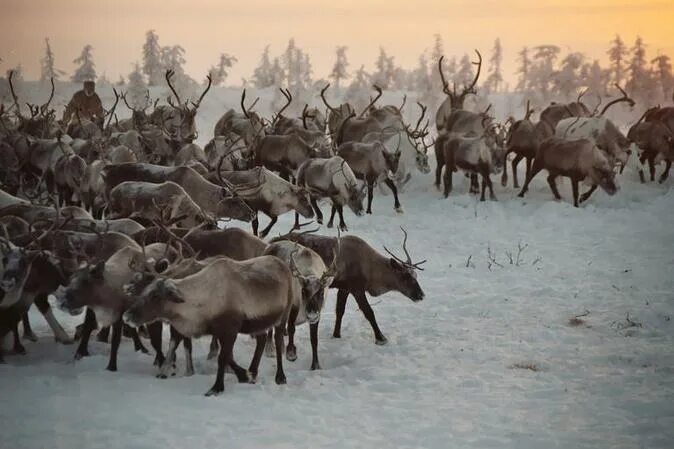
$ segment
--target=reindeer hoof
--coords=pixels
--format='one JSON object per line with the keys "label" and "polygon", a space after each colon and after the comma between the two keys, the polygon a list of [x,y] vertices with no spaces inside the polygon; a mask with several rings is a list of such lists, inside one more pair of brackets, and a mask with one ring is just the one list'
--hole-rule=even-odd
{"label": "reindeer hoof", "polygon": [[280,374],[276,375],[275,381],[277,385],[283,385],[287,383],[287,380],[285,374]]}
{"label": "reindeer hoof", "polygon": [[312,371],[319,370],[321,369],[320,364],[317,362],[313,363],[312,362],[311,369]]}
{"label": "reindeer hoof", "polygon": [[397,213],[402,214],[404,213],[404,208],[403,210],[402,206],[398,206],[400,207],[396,207],[395,210]]}
{"label": "reindeer hoof", "polygon": [[206,397],[217,396],[221,394],[224,390],[224,386],[218,386],[220,385],[212,387],[205,395]]}
{"label": "reindeer hoof", "polygon": [[387,344],[388,342],[387,338],[386,337],[382,335],[381,337],[376,339],[375,342],[376,345],[378,345],[382,346]]}
{"label": "reindeer hoof", "polygon": [[333,226],[333,222],[329,222],[327,225],[327,228],[331,228],[329,229],[333,228],[334,224]]}
{"label": "reindeer hoof", "polygon": [[30,333],[24,333],[24,339],[26,339],[33,342],[37,342],[38,341],[38,337],[32,332],[28,332]]}
{"label": "reindeer hoof", "polygon": [[13,352],[18,355],[26,355],[26,350],[24,346],[20,344],[16,344],[18,345],[14,345]]}
{"label": "reindeer hoof", "polygon": [[117,370],[117,366],[115,365],[108,365],[106,368],[106,370],[113,372],[116,372]]}
{"label": "reindeer hoof", "polygon": [[288,348],[286,351],[286,358],[287,360],[292,362],[296,361],[297,357],[297,353],[296,348]]}
{"label": "reindeer hoof", "polygon": [[75,360],[79,360],[90,355],[90,354],[87,349],[83,349],[85,350],[78,351],[75,353],[74,358]]}
{"label": "reindeer hoof", "polygon": [[184,375],[186,377],[190,377],[194,375],[195,373],[194,369],[193,368],[189,369],[186,368]]}
{"label": "reindeer hoof", "polygon": [[70,338],[56,337],[54,338],[55,342],[65,345],[69,345],[74,344],[75,339]]}

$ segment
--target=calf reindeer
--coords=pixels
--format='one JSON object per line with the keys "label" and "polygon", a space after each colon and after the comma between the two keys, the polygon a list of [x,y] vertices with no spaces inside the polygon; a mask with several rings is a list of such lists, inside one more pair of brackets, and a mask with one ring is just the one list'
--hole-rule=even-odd
{"label": "calf reindeer", "polygon": [[[298,170],[297,185],[306,189],[310,192],[310,200],[319,224],[323,224],[323,216],[317,201],[326,197],[330,198],[332,205],[332,212],[327,226],[332,229],[335,213],[339,212],[339,228],[343,231],[348,230],[343,217],[343,206],[347,205],[358,217],[363,215],[364,186],[359,188],[354,173],[344,159],[339,156],[334,156],[327,159],[323,158],[311,159],[302,164]],[[296,214],[296,226],[299,226],[299,218]]]}
{"label": "calf reindeer", "polygon": [[328,268],[319,255],[312,250],[294,242],[288,241],[279,241],[269,245],[265,251],[265,255],[275,256],[285,261],[290,268],[294,278],[295,287],[294,288],[295,294],[288,320],[288,344],[286,350],[286,358],[290,361],[295,361],[297,357],[297,351],[294,343],[295,327],[308,321],[310,329],[310,338],[312,350],[312,359],[311,370],[321,369],[318,358],[318,331],[320,316],[328,289],[334,279],[338,254],[334,255],[332,265]]}

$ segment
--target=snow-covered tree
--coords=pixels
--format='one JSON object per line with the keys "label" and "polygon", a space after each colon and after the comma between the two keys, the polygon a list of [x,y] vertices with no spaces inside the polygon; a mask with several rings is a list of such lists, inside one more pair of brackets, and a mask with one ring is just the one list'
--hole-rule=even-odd
{"label": "snow-covered tree", "polygon": [[298,81],[298,76],[299,72],[298,67],[298,50],[293,37],[289,41],[285,51],[280,59],[281,67],[283,68],[287,85],[289,89],[294,87]]}
{"label": "snow-covered tree", "polygon": [[82,49],[81,55],[72,62],[79,66],[71,78],[72,82],[81,83],[88,80],[95,81],[97,77],[93,60],[92,51],[93,47],[88,44]]}
{"label": "snow-covered tree", "polygon": [[161,52],[161,61],[162,67],[166,70],[172,70],[174,74],[171,80],[172,84],[184,100],[192,95],[197,85],[196,81],[187,75],[184,69],[185,59],[185,49],[179,45],[162,47]]}
{"label": "snow-covered tree", "polygon": [[531,76],[529,77],[533,90],[540,96],[543,103],[547,103],[551,96],[552,82],[555,77],[554,63],[557,58],[560,51],[560,47],[553,45],[541,45],[534,48],[534,62],[530,70]]}
{"label": "snow-covered tree", "polygon": [[313,84],[312,80],[313,70],[309,54],[298,50],[298,59],[299,81],[303,88],[308,88]]}
{"label": "snow-covered tree", "polygon": [[552,80],[556,94],[560,96],[564,101],[569,101],[575,97],[581,80],[580,71],[584,61],[584,54],[577,52],[571,52],[561,61],[561,65],[559,71],[555,72]]}
{"label": "snow-covered tree", "polygon": [[212,78],[212,82],[214,86],[218,86],[224,84],[226,79],[229,74],[229,69],[239,60],[235,57],[226,53],[222,53],[217,66],[213,66],[209,71]]}
{"label": "snow-covered tree", "polygon": [[285,73],[281,65],[280,58],[276,57],[274,60],[270,70],[270,76],[271,82],[270,86],[275,86],[279,87],[282,86],[285,79]]}
{"label": "snow-covered tree", "polygon": [[384,48],[380,47],[379,55],[375,63],[376,70],[371,77],[374,83],[383,89],[389,88],[393,81],[395,69],[394,56],[388,56]]}
{"label": "snow-covered tree", "polygon": [[130,106],[136,109],[140,109],[144,107],[146,103],[146,97],[148,90],[148,86],[143,75],[139,63],[135,63],[133,71],[128,76],[127,100]]}
{"label": "snow-covered tree", "polygon": [[440,59],[444,54],[444,48],[442,38],[440,34],[435,34],[433,47],[431,51],[430,60],[429,74],[433,89],[442,90],[443,88],[442,81],[438,69],[438,64]]}
{"label": "snow-covered tree", "polygon": [[336,60],[330,75],[329,77],[335,81],[335,87],[339,89],[342,80],[348,79],[348,75],[347,68],[349,64],[346,56],[346,52],[348,47],[344,46],[338,46],[336,49]]}
{"label": "snow-covered tree", "polygon": [[518,76],[518,81],[515,90],[519,92],[527,92],[530,88],[530,72],[532,63],[529,54],[529,49],[525,46],[518,53],[518,59],[519,65],[516,73]]}
{"label": "snow-covered tree", "polygon": [[57,81],[65,72],[61,70],[55,68],[55,64],[54,55],[50,45],[49,38],[45,38],[45,53],[44,57],[40,60],[41,66],[41,75],[40,80],[43,82],[52,78]]}
{"label": "snow-covered tree", "polygon": [[662,54],[651,60],[651,62],[655,76],[663,95],[665,102],[672,98],[672,93],[674,89],[674,78],[672,74],[672,69],[671,60],[669,56]]}
{"label": "snow-covered tree", "polygon": [[629,63],[629,78],[626,85],[627,91],[643,100],[647,100],[652,93],[650,90],[654,87],[652,81],[651,74],[647,68],[646,49],[642,38],[638,35],[633,46],[630,51],[632,56]]}
{"label": "snow-covered tree", "polygon": [[501,68],[503,57],[501,43],[499,37],[495,41],[489,61],[488,75],[483,86],[488,92],[498,92],[503,80]]}
{"label": "snow-covered tree", "polygon": [[461,59],[459,63],[458,69],[454,78],[457,86],[457,90],[461,89],[459,86],[469,85],[473,81],[475,74],[472,62],[467,54],[464,54]]}
{"label": "snow-covered tree", "polygon": [[625,68],[626,64],[625,59],[628,54],[628,50],[625,44],[619,35],[616,34],[615,38],[610,43],[611,46],[607,52],[611,67],[611,73],[613,81],[621,86],[625,78]]}
{"label": "snow-covered tree", "polygon": [[348,88],[345,94],[345,100],[349,102],[357,110],[361,110],[369,103],[368,96],[372,91],[372,82],[371,75],[367,73],[364,66],[362,64],[361,67],[356,71]]}
{"label": "snow-covered tree", "polygon": [[611,75],[611,70],[602,69],[598,60],[594,60],[592,64],[587,63],[582,66],[580,73],[581,83],[586,86],[589,90],[603,96],[607,95],[607,88]]}
{"label": "snow-covered tree", "polygon": [[[255,69],[252,78],[252,84],[257,88],[264,88],[272,86],[275,84],[275,75],[272,71],[272,65],[269,53],[269,48],[268,44],[265,48],[261,57],[259,65]],[[280,69],[280,64],[278,68]]]}
{"label": "snow-covered tree", "polygon": [[146,40],[143,46],[143,62],[142,71],[148,78],[148,84],[151,86],[161,85],[164,81],[164,69],[161,58],[162,50],[159,44],[159,40],[158,36],[154,30],[150,30],[146,32]]}
{"label": "snow-covered tree", "polygon": [[412,82],[410,85],[409,90],[415,90],[422,94],[429,91],[433,88],[431,73],[429,70],[428,61],[425,54],[422,53],[418,59],[418,67],[412,72],[412,76],[411,78]]}

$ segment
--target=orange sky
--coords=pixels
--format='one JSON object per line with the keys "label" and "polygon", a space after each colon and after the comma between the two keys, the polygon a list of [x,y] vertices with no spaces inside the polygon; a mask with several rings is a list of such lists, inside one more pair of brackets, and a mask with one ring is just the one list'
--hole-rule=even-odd
{"label": "orange sky", "polygon": [[72,61],[86,42],[92,44],[99,75],[104,72],[113,80],[121,73],[128,74],[134,61],[139,60],[145,31],[152,28],[158,32],[161,45],[181,44],[187,51],[187,72],[201,80],[208,67],[216,62],[220,52],[229,52],[239,59],[228,82],[238,84],[241,77],[249,77],[264,46],[271,43],[272,53],[280,53],[290,37],[295,37],[299,46],[311,54],[315,77],[325,77],[331,66],[335,45],[347,45],[352,71],[362,64],[371,69],[380,44],[396,57],[396,61],[408,68],[414,67],[419,54],[432,44],[433,34],[438,33],[444,38],[446,54],[461,54],[479,47],[486,55],[495,37],[500,37],[504,48],[504,70],[506,78],[512,80],[516,51],[524,45],[554,43],[566,50],[571,49],[585,52],[590,57],[604,59],[608,42],[618,31],[630,46],[637,34],[642,35],[648,45],[649,57],[663,51],[674,56],[674,1],[642,0],[540,0],[536,1],[394,0],[241,0],[0,0],[0,70],[4,71],[21,62],[28,78],[38,77],[45,36],[50,37],[59,68],[73,72]]}

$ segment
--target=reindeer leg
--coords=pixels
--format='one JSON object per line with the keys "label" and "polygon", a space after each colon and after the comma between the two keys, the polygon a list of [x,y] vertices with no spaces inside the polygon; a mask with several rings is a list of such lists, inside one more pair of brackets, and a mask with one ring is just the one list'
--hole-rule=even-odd
{"label": "reindeer leg", "polygon": [[669,175],[669,171],[670,171],[672,165],[672,161],[668,159],[667,161],[666,159],[666,166],[664,171],[661,176],[660,175],[659,182],[660,184],[664,183],[667,179]]}
{"label": "reindeer leg", "polygon": [[331,212],[330,218],[327,225],[328,228],[332,228],[334,224],[334,219],[337,209],[336,205],[333,203],[332,207]]}
{"label": "reindeer leg", "polygon": [[387,340],[379,328],[377,324],[374,312],[368,302],[364,290],[354,292],[354,296],[358,305],[366,319],[370,322],[375,335],[375,343],[378,345],[383,345],[387,343]]}
{"label": "reindeer leg", "polygon": [[206,360],[210,360],[214,358],[218,355],[218,351],[219,347],[218,341],[215,336],[213,336],[210,343],[209,352]]}
{"label": "reindeer leg", "polygon": [[182,334],[178,333],[171,325],[170,330],[170,340],[167,352],[162,364],[161,364],[156,377],[162,379],[166,379],[169,375],[174,376],[175,374],[175,370],[176,350],[183,338]]}
{"label": "reindeer leg", "polygon": [[579,198],[579,180],[576,178],[571,178],[571,180],[573,196],[574,207],[579,207],[578,196]]}
{"label": "reindeer leg", "polygon": [[367,178],[368,191],[368,195],[367,193],[368,199],[368,206],[366,212],[368,214],[372,214],[372,210],[371,208],[373,197],[374,179],[370,178],[368,180]]}
{"label": "reindeer leg", "polygon": [[24,338],[29,340],[35,342],[39,339],[37,337],[34,333],[31,327],[29,319],[28,312],[27,311],[23,314],[22,319],[22,321],[24,333]]}
{"label": "reindeer leg", "polygon": [[451,171],[449,167],[446,167],[443,180],[444,184],[444,197],[447,198],[451,192],[452,188],[452,180],[453,174],[452,169]]}
{"label": "reindeer leg", "polygon": [[482,181],[481,186],[481,194],[480,201],[484,202],[485,200],[485,195],[487,183],[485,174],[481,174]]}
{"label": "reindeer leg", "polygon": [[96,320],[94,312],[91,309],[87,308],[84,322],[82,328],[79,344],[74,357],[77,360],[90,355],[88,351],[88,344],[90,336],[93,331],[96,327]]}
{"label": "reindeer leg", "polygon": [[586,201],[598,187],[595,183],[587,192],[580,196],[580,203],[582,203]]}
{"label": "reindeer leg", "polygon": [[343,206],[339,205],[337,209],[337,211],[339,215],[339,221],[340,219],[339,227],[341,231],[348,231],[348,229],[343,216]]}
{"label": "reindeer leg", "polygon": [[258,236],[259,219],[258,220],[257,213],[255,217],[251,222],[252,227],[253,231],[254,236]]}
{"label": "reindeer leg", "polygon": [[[53,332],[55,340],[56,341],[62,344],[72,344],[74,341],[66,332],[54,316],[51,308],[48,302],[47,295],[42,294],[35,297],[35,303],[38,309],[42,314]],[[24,323],[24,330],[25,328],[25,321]]]}
{"label": "reindeer leg", "polygon": [[318,349],[317,351],[318,343],[318,328],[319,322],[310,325],[310,337],[312,352],[312,359],[311,370],[315,370],[320,369],[320,366],[318,358]]}
{"label": "reindeer leg", "polygon": [[113,372],[117,371],[117,359],[118,351],[121,340],[122,334],[123,322],[121,318],[112,325],[112,331],[111,350],[110,354],[109,363],[106,369]]}
{"label": "reindeer leg", "polygon": [[295,330],[296,328],[295,322],[297,318],[299,311],[299,307],[293,306],[290,311],[288,319],[287,327],[288,335],[288,343],[286,349],[286,360],[293,362],[297,359],[297,350],[294,341]]}
{"label": "reindeer leg", "polygon": [[145,326],[149,337],[150,343],[155,352],[155,358],[153,362],[153,366],[161,366],[164,362],[165,358],[162,349],[162,330],[163,326],[161,322],[153,322]]}
{"label": "reindeer leg", "polygon": [[479,185],[477,175],[476,173],[470,173],[469,177],[470,179],[470,186],[469,193],[474,194],[480,193],[479,192]]}
{"label": "reindeer leg", "polygon": [[441,179],[442,171],[444,164],[444,160],[440,160],[439,156],[437,159],[437,163],[435,177],[435,185],[438,190],[440,190]]}
{"label": "reindeer leg", "polygon": [[188,377],[194,375],[194,369],[192,353],[192,342],[191,338],[183,337],[183,344],[185,356],[185,376]]}
{"label": "reindeer leg", "polygon": [[645,183],[645,176],[643,166],[646,160],[646,156],[642,154],[642,155],[639,159],[641,166],[639,169],[639,175],[640,181],[642,184]]}
{"label": "reindeer leg", "polygon": [[385,183],[390,189],[393,193],[394,197],[394,207],[396,212],[398,213],[402,213],[404,212],[399,201],[397,187],[396,189],[395,183],[391,180],[387,178],[386,177],[385,182]]}
{"label": "reindeer leg", "polygon": [[[323,224],[323,217],[322,212],[315,198],[311,197],[310,200],[312,207],[316,216],[316,220],[318,224]],[[296,212],[296,217],[298,217],[297,214]],[[299,218],[296,219],[299,220]]]}
{"label": "reindeer leg", "polygon": [[335,324],[333,332],[333,338],[341,338],[341,325],[343,316],[345,311],[346,303],[349,293],[348,291],[343,289],[339,289],[337,294],[336,311],[336,317]]}
{"label": "reindeer leg", "polygon": [[519,197],[524,197],[524,195],[527,191],[530,183],[533,179],[543,168],[542,163],[538,163],[539,159],[534,159],[531,171],[529,175],[527,175],[525,182],[518,196]]}
{"label": "reindeer leg", "polygon": [[129,331],[130,334],[134,344],[134,351],[136,352],[140,351],[144,354],[149,354],[149,351],[144,346],[139,336],[138,330],[135,328],[130,328]]}
{"label": "reindeer leg", "polygon": [[100,329],[97,335],[97,341],[101,342],[108,343],[109,339],[109,336],[110,328],[107,326]]}
{"label": "reindeer leg", "polygon": [[225,368],[232,360],[232,351],[237,335],[239,326],[223,326],[220,335],[216,336],[220,346],[220,351],[218,357],[218,366],[215,383],[205,395],[210,396],[217,395],[224,391],[224,380]]}
{"label": "reindeer leg", "polygon": [[249,371],[251,375],[250,383],[255,383],[257,378],[259,366],[265,347],[267,339],[267,335],[266,332],[256,336],[256,345],[255,349],[254,354],[249,367]]}
{"label": "reindeer leg", "polygon": [[271,358],[275,356],[274,340],[273,338],[274,330],[275,329],[271,328],[267,331],[266,339],[265,352],[265,356]]}
{"label": "reindeer leg", "polygon": [[487,173],[485,176],[485,178],[487,182],[487,186],[489,190],[490,198],[490,200],[495,201],[497,201],[497,199],[494,193],[493,188],[493,184],[490,178],[490,176],[488,172]]}
{"label": "reindeer leg", "polygon": [[655,165],[654,163],[656,155],[654,154],[649,154],[647,159],[649,168],[650,180],[651,182],[655,181]]}
{"label": "reindeer leg", "polygon": [[238,383],[250,383],[251,378],[248,371],[244,368],[237,364],[232,357],[228,365],[237,378]]}
{"label": "reindeer leg", "polygon": [[287,383],[285,375],[283,369],[283,362],[284,328],[283,324],[275,327],[274,338],[275,342],[276,356],[277,367],[275,379],[277,385],[281,385]]}
{"label": "reindeer leg", "polygon": [[265,238],[267,236],[271,229],[277,221],[279,219],[276,217],[271,217],[271,220],[267,227],[261,232],[260,236],[261,238]]}
{"label": "reindeer leg", "polygon": [[294,230],[298,230],[300,229],[299,216],[299,215],[296,211],[295,214],[295,222],[292,229]]}
{"label": "reindeer leg", "polygon": [[559,194],[555,180],[557,176],[558,175],[550,173],[547,179],[547,181],[557,201],[562,199],[560,194]]}
{"label": "reindeer leg", "polygon": [[[513,187],[515,188],[519,188],[519,185],[517,171],[517,167],[520,162],[523,158],[523,155],[519,154],[517,154],[511,163],[512,170],[513,176]],[[504,173],[506,172],[507,168],[508,167],[504,167]]]}
{"label": "reindeer leg", "polygon": [[22,344],[19,337],[19,320],[12,322],[13,344],[13,351],[15,354],[24,355],[26,354],[26,349]]}

